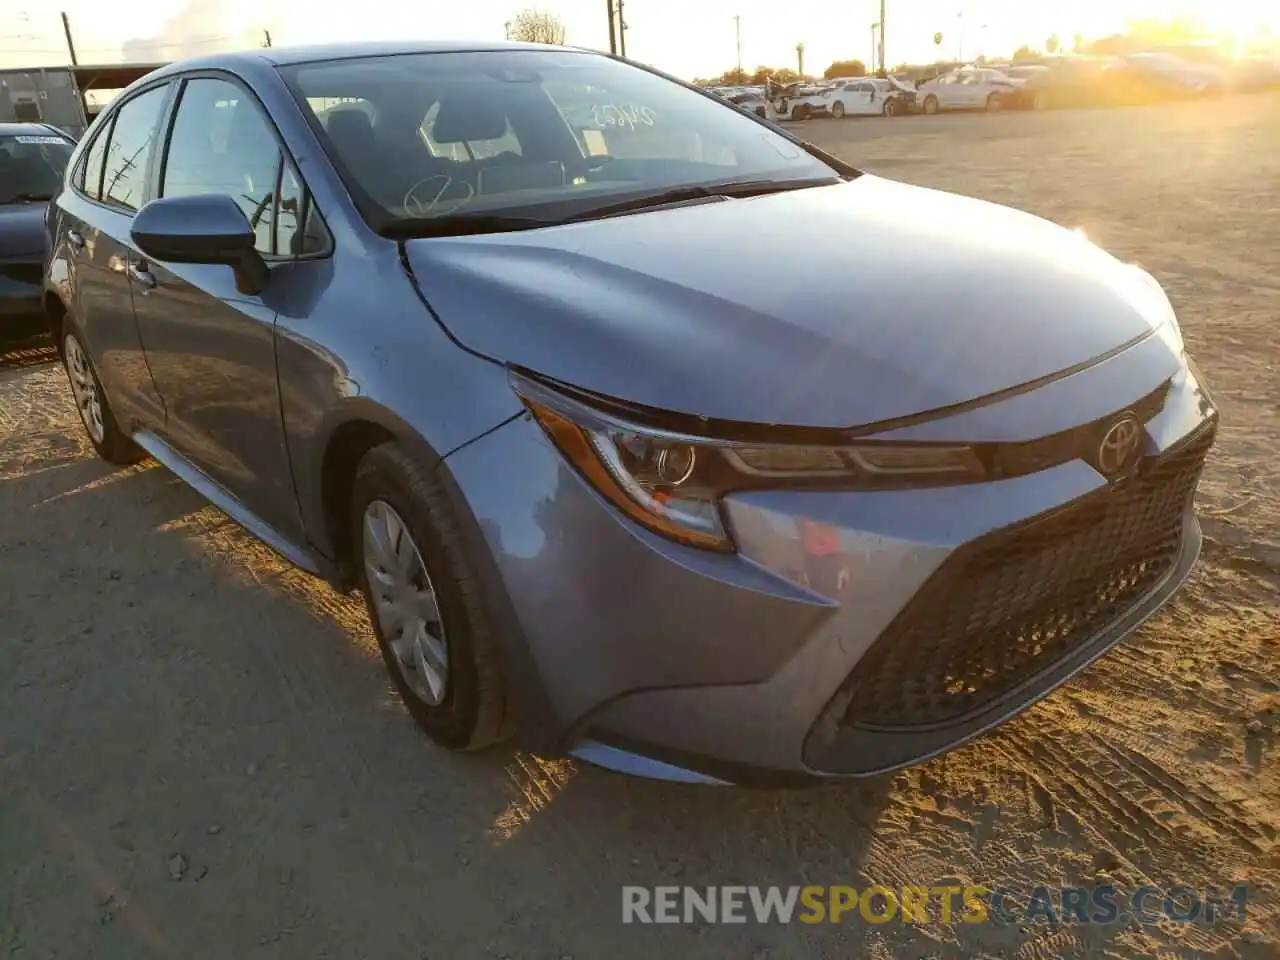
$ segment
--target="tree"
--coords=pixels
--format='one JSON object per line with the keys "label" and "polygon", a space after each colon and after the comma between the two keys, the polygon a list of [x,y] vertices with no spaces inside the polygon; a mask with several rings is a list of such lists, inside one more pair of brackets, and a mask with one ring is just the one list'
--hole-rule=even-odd
{"label": "tree", "polygon": [[828,80],[837,78],[856,77],[866,77],[866,66],[862,61],[855,59],[846,60],[833,62],[823,73],[823,77]]}
{"label": "tree", "polygon": [[1013,54],[1012,58],[1013,62],[1016,62],[1039,59],[1040,55],[1038,51],[1028,45],[1021,45]]}
{"label": "tree", "polygon": [[1046,42],[1046,49],[1048,53],[1053,54],[1057,53],[1060,45],[1060,40],[1058,34],[1055,33],[1050,36]]}
{"label": "tree", "polygon": [[1083,33],[1079,32],[1075,32],[1073,39],[1073,51],[1079,53],[1083,51],[1085,44],[1085,39]]}
{"label": "tree", "polygon": [[525,42],[561,45],[566,41],[566,29],[562,20],[555,14],[535,8],[526,8],[518,13],[508,25],[508,39]]}
{"label": "tree", "polygon": [[1092,41],[1084,46],[1084,52],[1096,55],[1111,56],[1122,56],[1130,52],[1131,46],[1129,38],[1122,34],[1115,34]]}
{"label": "tree", "polygon": [[935,32],[933,39],[936,47],[940,47],[944,39],[943,33],[939,32]]}

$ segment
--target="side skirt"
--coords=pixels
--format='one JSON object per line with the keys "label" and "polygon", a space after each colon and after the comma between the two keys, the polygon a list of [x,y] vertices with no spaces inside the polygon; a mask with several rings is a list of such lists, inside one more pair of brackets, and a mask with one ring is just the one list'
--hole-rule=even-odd
{"label": "side skirt", "polygon": [[132,439],[159,463],[173,473],[224,512],[247,531],[296,567],[336,585],[340,579],[336,565],[309,547],[301,546],[281,534],[270,524],[248,509],[229,492],[155,434],[146,430],[139,430],[132,435]]}

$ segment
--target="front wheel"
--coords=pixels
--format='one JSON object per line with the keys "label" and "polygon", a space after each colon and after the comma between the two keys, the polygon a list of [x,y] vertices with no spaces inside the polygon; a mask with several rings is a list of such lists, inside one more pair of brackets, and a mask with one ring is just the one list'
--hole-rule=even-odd
{"label": "front wheel", "polygon": [[62,356],[76,405],[84,428],[95,450],[105,460],[116,465],[127,465],[138,462],[145,455],[120,428],[111,409],[93,365],[77,331],[68,324],[62,343]]}
{"label": "front wheel", "polygon": [[844,104],[840,101],[836,101],[831,108],[831,116],[836,119],[841,119],[845,117],[846,113]]}
{"label": "front wheel", "polygon": [[924,111],[926,115],[936,115],[939,111],[939,103],[936,97],[930,94],[924,101]]}
{"label": "front wheel", "polygon": [[1042,111],[1048,109],[1050,105],[1050,97],[1047,91],[1043,90],[1038,90],[1034,92],[1033,102],[1033,108],[1038,111]]}
{"label": "front wheel", "polygon": [[801,104],[794,107],[792,113],[792,118],[797,121],[803,121],[809,118],[809,105]]}
{"label": "front wheel", "polygon": [[394,685],[412,717],[433,740],[452,750],[477,750],[505,738],[510,732],[503,678],[491,619],[482,596],[479,578],[458,519],[431,466],[394,441],[370,450],[358,465],[351,502],[351,535],[369,616]]}
{"label": "front wheel", "polygon": [[896,98],[889,98],[884,103],[882,109],[883,115],[887,117],[893,117],[897,115],[899,111],[898,102]]}

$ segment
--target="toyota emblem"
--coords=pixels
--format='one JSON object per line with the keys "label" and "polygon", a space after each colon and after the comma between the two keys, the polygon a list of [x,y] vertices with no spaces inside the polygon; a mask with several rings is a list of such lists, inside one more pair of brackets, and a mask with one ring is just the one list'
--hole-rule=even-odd
{"label": "toyota emblem", "polygon": [[1109,477],[1115,476],[1129,465],[1138,449],[1140,433],[1140,425],[1134,416],[1126,415],[1116,421],[1105,433],[1098,449],[1097,458],[1098,467],[1103,474]]}

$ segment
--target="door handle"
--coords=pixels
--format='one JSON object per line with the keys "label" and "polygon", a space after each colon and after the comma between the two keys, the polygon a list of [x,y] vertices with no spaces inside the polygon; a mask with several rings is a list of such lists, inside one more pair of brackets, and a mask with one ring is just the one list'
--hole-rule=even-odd
{"label": "door handle", "polygon": [[146,290],[154,289],[157,285],[157,281],[155,277],[147,268],[145,264],[141,263],[130,263],[129,270],[130,277]]}
{"label": "door handle", "polygon": [[66,235],[67,242],[76,253],[83,251],[85,244],[85,240],[82,234],[71,229]]}

